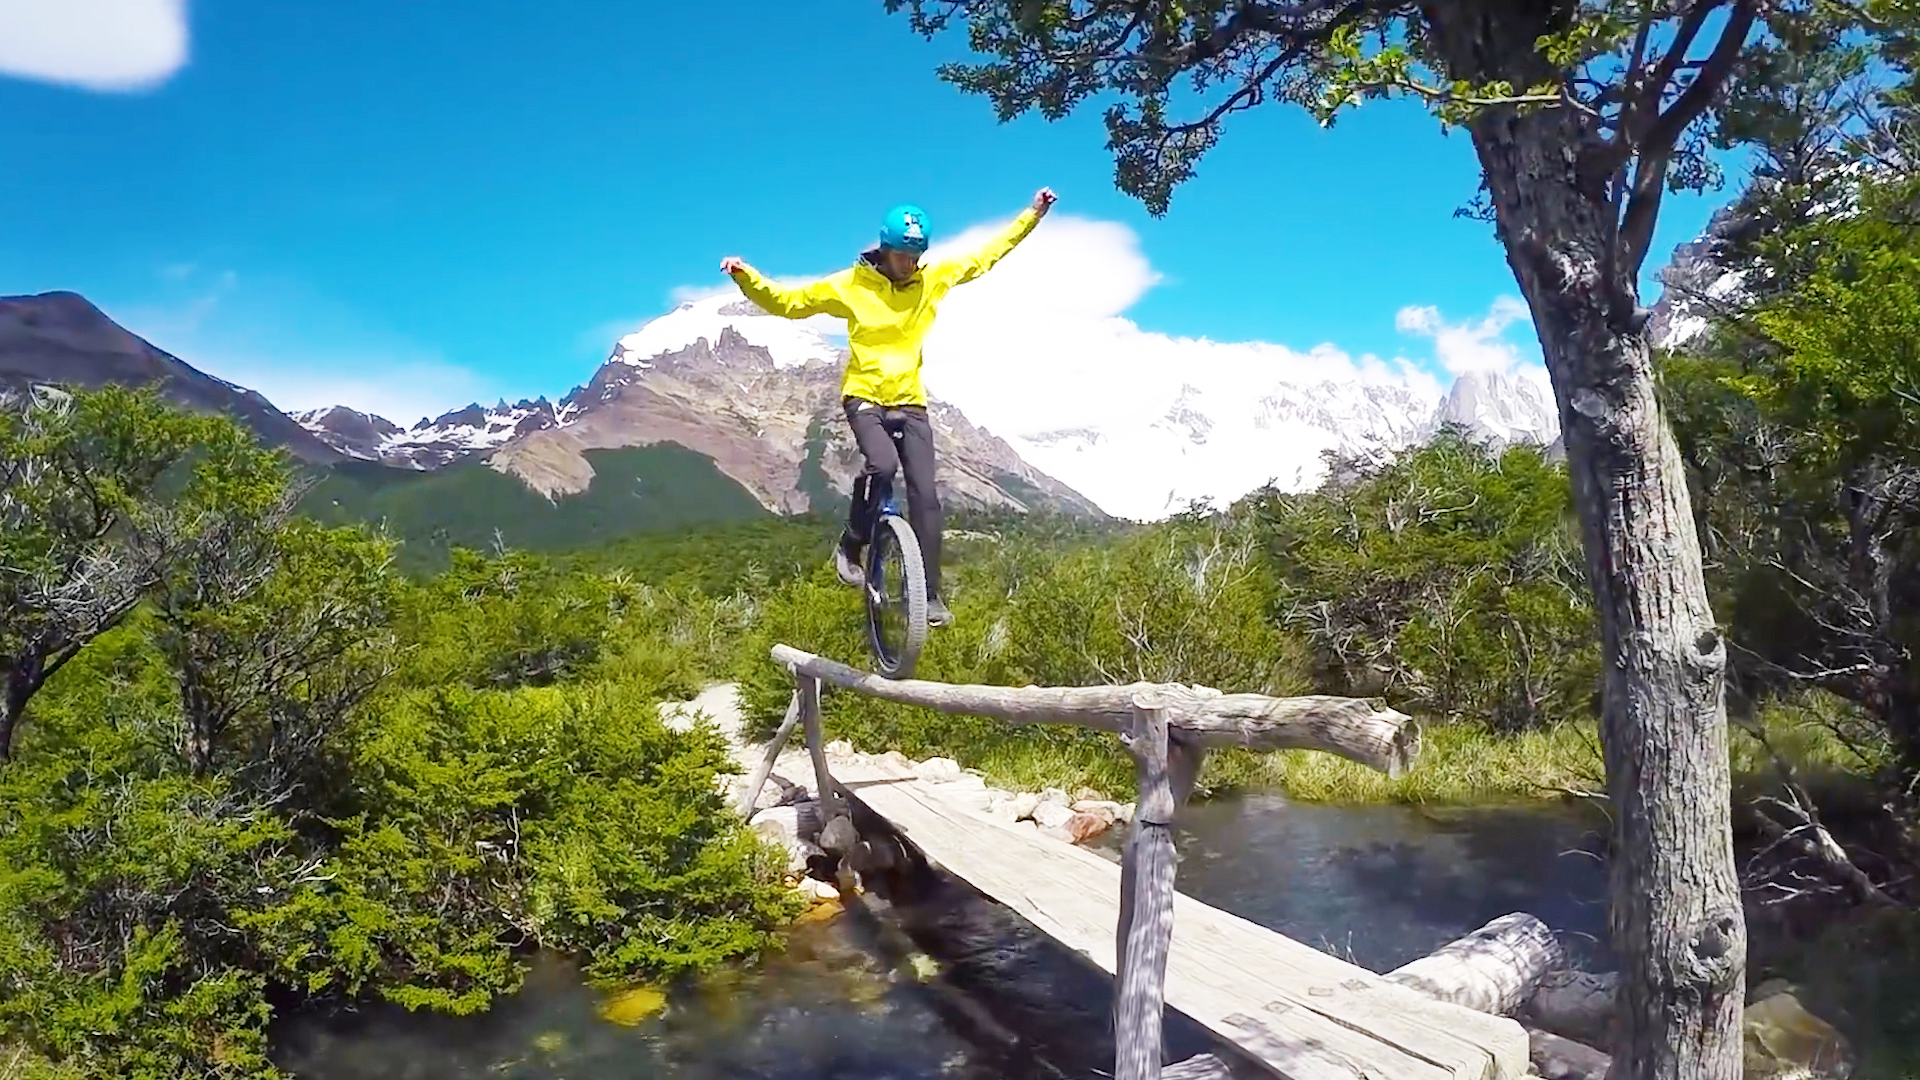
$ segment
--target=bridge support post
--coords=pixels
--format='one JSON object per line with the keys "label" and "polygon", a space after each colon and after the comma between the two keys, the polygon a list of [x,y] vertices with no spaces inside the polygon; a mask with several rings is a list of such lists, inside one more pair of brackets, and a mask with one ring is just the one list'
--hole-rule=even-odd
{"label": "bridge support post", "polygon": [[822,850],[837,857],[836,884],[843,896],[851,895],[855,888],[854,868],[850,863],[861,843],[847,807],[830,773],[825,752],[820,703],[820,680],[814,676],[795,672],[797,709],[814,769],[820,820],[822,827],[817,843]]}
{"label": "bridge support post", "polygon": [[797,688],[791,698],[782,724],[774,736],[766,745],[763,758],[748,782],[739,811],[743,817],[751,819],[760,793],[770,776],[777,759],[801,718],[801,695]]}
{"label": "bridge support post", "polygon": [[1150,693],[1141,693],[1134,701],[1133,725],[1121,740],[1136,762],[1137,803],[1128,843],[1123,852],[1116,945],[1115,1080],[1159,1080],[1162,1074],[1165,974],[1172,936],[1175,866],[1171,824],[1177,809],[1191,792],[1205,750],[1170,736],[1166,704]]}

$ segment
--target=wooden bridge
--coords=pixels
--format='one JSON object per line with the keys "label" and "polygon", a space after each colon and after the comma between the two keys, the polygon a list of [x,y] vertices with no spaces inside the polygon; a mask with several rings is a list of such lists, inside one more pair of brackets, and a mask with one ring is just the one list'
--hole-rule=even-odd
{"label": "wooden bridge", "polygon": [[[1169,1004],[1283,1080],[1516,1080],[1529,1075],[1530,1031],[1508,1017],[1531,997],[1544,972],[1565,959],[1555,938],[1531,916],[1513,915],[1391,974],[1377,974],[1176,892],[1171,821],[1190,791],[1208,746],[1332,752],[1397,776],[1418,752],[1418,730],[1409,717],[1366,701],[1335,697],[1275,698],[1164,684],[1076,688],[962,686],[913,680],[891,681],[782,645],[772,654],[797,680],[786,718],[748,782],[742,808],[750,812],[786,740],[802,728],[819,797],[819,848],[838,858],[841,890],[849,894],[853,877],[899,864],[903,843],[1115,976],[1115,1080],[1226,1078],[1228,1068],[1211,1055],[1162,1066],[1163,1007]],[[821,682],[885,700],[1021,723],[1070,723],[1114,732],[1136,762],[1138,799],[1121,865],[970,806],[953,785],[923,781],[900,755],[861,756],[830,769],[821,731]],[[1563,1075],[1583,1075],[1606,1064],[1602,1055]],[[877,816],[856,829],[853,801]],[[1556,1037],[1535,1031],[1533,1055]]]}

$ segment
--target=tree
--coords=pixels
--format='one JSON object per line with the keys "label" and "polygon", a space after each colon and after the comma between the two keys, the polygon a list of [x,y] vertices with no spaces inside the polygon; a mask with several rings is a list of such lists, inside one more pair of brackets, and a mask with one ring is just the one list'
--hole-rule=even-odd
{"label": "tree", "polygon": [[42,387],[0,400],[0,665],[6,680],[0,692],[0,764],[10,759],[14,737],[31,697],[89,642],[121,622],[149,590],[183,544],[183,521],[170,507],[164,483],[195,448],[217,437],[223,419],[188,415],[163,404],[155,394],[110,387],[96,392],[72,393]]}
{"label": "tree", "polygon": [[1868,183],[1854,212],[1810,222],[1762,246],[1780,278],[1774,291],[1737,318],[1729,318],[1697,354],[1668,360],[1663,373],[1667,396],[1673,403],[1728,583],[1723,591],[1732,607],[1738,673],[1757,692],[1811,684],[1857,704],[1874,719],[1903,762],[1902,788],[1920,772],[1920,640],[1911,613],[1920,594],[1920,453],[1910,439],[1920,418],[1920,178]]}
{"label": "tree", "polygon": [[[1105,114],[1118,185],[1161,215],[1231,114],[1277,99],[1310,108],[1326,123],[1365,99],[1411,94],[1469,133],[1483,171],[1481,214],[1493,222],[1530,309],[1555,390],[1600,626],[1606,679],[1601,733],[1616,831],[1611,869],[1614,935],[1625,975],[1617,1059],[1620,1077],[1738,1077],[1746,941],[1731,844],[1724,688],[1725,648],[1707,600],[1695,523],[1677,447],[1659,412],[1637,281],[1665,192],[1717,184],[1710,146],[1738,137],[1734,90],[1770,75],[1769,57],[1837,48],[1849,30],[1877,31],[1913,13],[1911,0],[1137,0],[883,0],[929,38],[963,22],[985,63],[945,65],[943,78],[991,99],[1003,121],[1035,108],[1055,120],[1096,95],[1119,96]],[[1171,92],[1185,78],[1201,101],[1196,120],[1170,120]]]}

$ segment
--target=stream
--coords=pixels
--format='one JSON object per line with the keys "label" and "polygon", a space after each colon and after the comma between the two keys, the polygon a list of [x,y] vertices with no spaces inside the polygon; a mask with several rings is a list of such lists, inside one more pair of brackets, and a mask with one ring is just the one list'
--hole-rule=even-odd
{"label": "stream", "polygon": [[[750,970],[725,972],[674,990],[663,1013],[627,1027],[599,1017],[603,995],[587,988],[564,961],[541,960],[521,992],[481,1018],[442,1018],[375,1009],[354,1017],[291,1021],[279,1032],[279,1061],[302,1080],[628,1080],[885,1080],[1102,1077],[1111,1066],[1108,979],[1016,918],[978,903],[961,887],[907,901],[881,921],[855,910],[796,930],[783,951]],[[1435,810],[1395,806],[1334,807],[1291,803],[1277,796],[1246,795],[1197,804],[1181,811],[1177,886],[1189,895],[1380,972],[1398,966],[1511,911],[1527,911],[1560,932],[1578,964],[1591,970],[1609,970],[1601,819],[1576,807]],[[1174,1059],[1211,1048],[1197,1027],[1170,1011],[1166,1037]],[[928,980],[897,959],[901,923],[939,964]],[[1116,858],[1122,829],[1094,843]]]}

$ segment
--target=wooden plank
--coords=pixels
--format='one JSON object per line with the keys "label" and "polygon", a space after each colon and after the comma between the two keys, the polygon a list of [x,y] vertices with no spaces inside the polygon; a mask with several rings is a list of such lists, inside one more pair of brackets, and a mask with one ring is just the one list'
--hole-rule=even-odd
{"label": "wooden plank", "polygon": [[[1274,1075],[1290,1080],[1516,1080],[1527,1072],[1528,1036],[1518,1023],[1425,997],[1380,976],[1176,892],[1171,956],[1165,984],[1165,1002],[1263,1062]],[[873,759],[837,766],[835,779],[914,842],[929,859],[1025,917],[1038,928],[1110,973],[1115,971],[1120,868],[1097,855],[980,814],[938,796],[938,786],[919,783],[908,770]]]}

